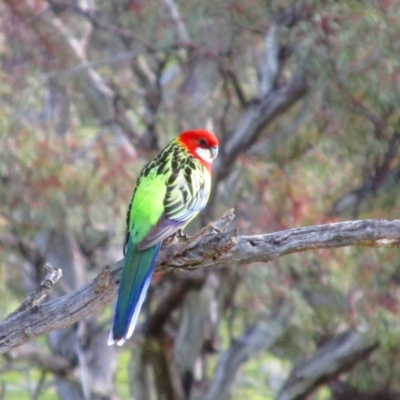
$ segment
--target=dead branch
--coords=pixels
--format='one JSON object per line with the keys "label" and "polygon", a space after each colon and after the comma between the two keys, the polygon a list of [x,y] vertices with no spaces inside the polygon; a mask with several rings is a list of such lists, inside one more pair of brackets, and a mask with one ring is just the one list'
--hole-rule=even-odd
{"label": "dead branch", "polygon": [[62,276],[62,270],[49,264],[46,264],[45,269],[46,269],[46,273],[45,277],[42,281],[37,289],[25,299],[23,303],[7,318],[9,318],[16,314],[20,313],[26,310],[38,305],[43,302],[53,287],[59,280]]}
{"label": "dead branch", "polygon": [[[228,224],[234,217],[232,209],[219,220],[209,225],[197,235],[175,244],[171,244],[162,250],[157,265],[158,270],[191,270],[201,268],[270,261],[285,255],[309,250],[355,246],[384,247],[400,247],[400,220],[391,221],[383,220],[359,220],[297,228],[263,235],[239,236],[236,229],[227,231]],[[113,300],[115,296],[123,260],[110,267],[105,267],[93,281],[74,292],[41,305],[37,305],[11,316],[0,324],[0,353],[5,352],[37,337],[67,326],[85,318]]]}

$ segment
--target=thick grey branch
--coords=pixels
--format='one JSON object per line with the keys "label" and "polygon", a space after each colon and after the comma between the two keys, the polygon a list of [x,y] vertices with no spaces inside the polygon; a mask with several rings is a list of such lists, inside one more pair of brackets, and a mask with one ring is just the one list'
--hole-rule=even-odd
{"label": "thick grey branch", "polygon": [[231,397],[231,391],[237,374],[240,368],[245,362],[261,352],[271,347],[285,332],[290,320],[291,312],[288,308],[283,308],[279,314],[260,322],[233,343],[231,347],[221,356],[217,366],[214,379],[206,396],[206,400],[229,400]]}
{"label": "thick grey branch", "polygon": [[247,264],[262,261],[267,262],[285,255],[314,249],[347,247],[352,246],[387,247],[400,247],[400,220],[389,221],[385,220],[368,220],[350,221],[290,229],[265,235],[238,236],[237,231],[233,230],[216,234],[205,234],[193,247],[178,245],[165,248],[159,259],[159,269],[173,268],[192,269],[224,265],[228,265],[233,261],[242,264]]}
{"label": "thick grey branch", "polygon": [[265,38],[265,49],[264,62],[262,66],[260,88],[259,97],[262,98],[266,96],[274,87],[280,71],[279,56],[279,45],[277,36],[277,31],[279,28],[276,23],[272,22],[272,23]]}
{"label": "thick grey branch", "polygon": [[335,337],[315,352],[315,354],[301,365],[294,369],[277,397],[277,400],[296,400],[305,399],[311,391],[331,377],[347,370],[371,353],[378,345],[377,341],[359,333],[354,331],[347,331]]}
{"label": "thick grey branch", "polygon": [[[252,263],[262,261],[267,262],[287,254],[316,249],[352,246],[387,247],[400,247],[400,221],[374,220],[353,221],[291,229],[264,235],[239,236],[237,230],[225,231],[227,223],[234,217],[232,209],[220,220],[210,225],[195,236],[177,244],[172,244],[162,250],[156,267],[160,270],[176,269],[188,270],[200,268]],[[105,267],[94,281],[74,292],[44,304],[29,309],[12,316],[0,324],[0,354],[31,340],[36,337],[67,326],[83,319],[108,303],[115,297],[117,285],[122,264],[122,259],[111,268]]]}
{"label": "thick grey branch", "polygon": [[304,73],[299,73],[293,77],[291,81],[280,87],[273,89],[263,98],[249,105],[245,112],[240,119],[234,132],[229,137],[223,147],[223,152],[220,158],[216,160],[214,170],[214,175],[223,178],[229,170],[229,166],[234,162],[238,154],[249,148],[258,138],[263,128],[266,126],[287,110],[308,92],[308,84],[307,79]]}

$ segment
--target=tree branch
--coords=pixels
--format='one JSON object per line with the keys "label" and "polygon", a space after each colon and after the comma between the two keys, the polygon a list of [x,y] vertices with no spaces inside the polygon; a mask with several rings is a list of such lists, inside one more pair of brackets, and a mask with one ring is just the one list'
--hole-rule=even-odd
{"label": "tree branch", "polygon": [[180,280],[174,283],[173,287],[166,297],[162,299],[157,309],[149,317],[143,327],[143,332],[147,335],[155,336],[159,335],[165,324],[174,310],[185,300],[188,293],[193,290],[200,289],[205,280],[204,274],[199,275],[192,273],[190,274],[194,276],[187,276]]}
{"label": "tree branch", "polygon": [[[367,220],[351,221],[292,229],[263,235],[239,236],[237,230],[226,231],[228,223],[234,218],[232,209],[219,220],[208,226],[197,235],[177,244],[170,244],[162,250],[158,260],[157,270],[191,270],[201,268],[270,261],[287,254],[316,249],[355,246],[384,247],[400,247],[400,220],[391,221],[383,220]],[[72,324],[86,317],[113,300],[115,296],[123,259],[112,267],[106,266],[92,282],[72,293],[46,303],[12,315],[0,324],[0,353],[5,352],[37,337]]]}
{"label": "tree branch", "polygon": [[265,47],[264,62],[262,66],[261,73],[261,77],[259,93],[259,98],[263,98],[272,91],[276,84],[277,79],[279,76],[281,66],[279,60],[279,51],[280,47],[278,41],[278,32],[279,27],[277,23],[273,22],[272,23],[265,38]]}
{"label": "tree branch", "polygon": [[224,143],[222,155],[216,161],[213,169],[215,180],[223,179],[227,174],[238,155],[252,146],[258,138],[263,128],[285,112],[308,92],[308,83],[306,75],[303,72],[296,75],[286,84],[272,90],[263,98],[254,102],[248,106],[246,110],[238,122],[235,130]]}
{"label": "tree branch", "polygon": [[399,179],[399,166],[393,167],[394,162],[398,156],[400,144],[400,131],[396,131],[387,143],[387,149],[381,160],[377,161],[372,175],[365,179],[361,186],[348,192],[335,202],[329,215],[342,215],[346,213],[354,218],[356,218],[363,205],[362,203],[367,203],[368,198],[378,193],[387,193],[391,186],[396,185]]}
{"label": "tree branch", "polygon": [[38,305],[43,302],[53,287],[58,281],[62,276],[62,271],[60,268],[54,267],[47,263],[45,267],[46,271],[46,274],[40,285],[32,294],[27,297],[24,301],[13,313],[9,315],[8,319],[9,318],[16,314],[20,313],[26,310]]}
{"label": "tree branch", "polygon": [[292,312],[289,308],[283,308],[278,314],[268,318],[254,326],[246,333],[235,341],[231,346],[220,358],[216,370],[214,379],[206,396],[206,400],[229,400],[231,397],[231,392],[237,373],[242,365],[257,354],[271,347],[285,332],[290,320]]}
{"label": "tree branch", "polygon": [[164,2],[168,8],[172,18],[176,26],[178,32],[179,38],[183,43],[191,43],[191,40],[189,36],[185,25],[179,13],[179,10],[177,6],[174,2],[173,0],[164,0]]}
{"label": "tree branch", "polygon": [[9,361],[18,362],[24,361],[31,365],[34,365],[45,371],[51,371],[53,374],[66,376],[68,373],[73,371],[74,365],[68,358],[58,354],[49,354],[43,350],[43,347],[30,343],[10,351],[7,355]]}
{"label": "tree branch", "polygon": [[[32,34],[36,36],[41,44],[47,49],[51,49],[50,53],[48,57],[51,61],[51,68],[54,70],[59,70],[61,66],[63,70],[71,68],[78,64],[83,66],[82,69],[77,69],[75,74],[71,75],[75,84],[84,95],[88,103],[93,110],[96,117],[104,124],[109,124],[114,121],[115,113],[113,103],[114,93],[112,89],[102,78],[96,71],[87,64],[87,57],[83,43],[74,36],[69,28],[62,19],[55,14],[45,2],[40,2],[36,4],[24,0],[16,2],[10,1],[5,2],[12,14],[20,19],[22,23],[32,30]],[[62,49],[62,57],[57,53],[57,49]],[[58,83],[62,83],[60,79]]]}
{"label": "tree branch", "polygon": [[325,382],[331,377],[346,371],[370,354],[378,345],[377,341],[355,331],[347,331],[338,335],[317,350],[313,356],[302,364],[294,369],[278,395],[276,400],[296,400],[305,399],[316,387]]}

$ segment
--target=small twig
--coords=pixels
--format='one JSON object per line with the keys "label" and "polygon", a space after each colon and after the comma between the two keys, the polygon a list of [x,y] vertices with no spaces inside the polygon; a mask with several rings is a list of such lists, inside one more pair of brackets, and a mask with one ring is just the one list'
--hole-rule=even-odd
{"label": "small twig", "polygon": [[179,37],[179,38],[183,43],[187,43],[191,42],[191,41],[184,23],[179,13],[178,7],[177,6],[174,2],[173,0],[164,0],[164,2],[167,6],[176,25]]}
{"label": "small twig", "polygon": [[40,377],[40,378],[34,391],[32,395],[32,396],[31,400],[38,400],[44,387],[45,382],[46,380],[47,372],[48,371],[42,370]]}
{"label": "small twig", "polygon": [[25,299],[23,303],[13,312],[7,317],[7,319],[17,314],[25,311],[29,309],[42,303],[52,289],[54,285],[62,276],[62,270],[49,264],[45,264],[46,273],[45,277],[42,281],[37,289]]}

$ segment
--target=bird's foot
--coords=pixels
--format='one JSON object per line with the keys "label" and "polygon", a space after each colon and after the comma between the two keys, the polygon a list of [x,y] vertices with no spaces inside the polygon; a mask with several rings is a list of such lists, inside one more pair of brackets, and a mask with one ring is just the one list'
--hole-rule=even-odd
{"label": "bird's foot", "polygon": [[174,233],[167,237],[164,241],[164,245],[168,246],[173,244],[177,244],[179,241],[184,240],[182,241],[187,241],[190,237],[184,233],[182,229],[179,229],[178,231]]}
{"label": "bird's foot", "polygon": [[187,235],[187,234],[183,232],[183,229],[179,229],[176,233],[177,234],[175,234],[178,239],[186,239],[186,240],[190,238],[191,237]]}

